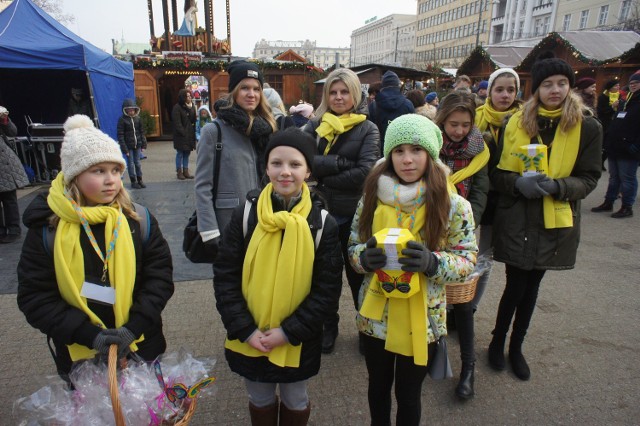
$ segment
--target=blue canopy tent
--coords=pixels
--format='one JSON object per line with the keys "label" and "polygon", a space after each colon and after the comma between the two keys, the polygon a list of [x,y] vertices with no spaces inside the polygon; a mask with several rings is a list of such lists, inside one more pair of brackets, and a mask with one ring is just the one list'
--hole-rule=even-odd
{"label": "blue canopy tent", "polygon": [[134,77],[132,64],[118,60],[77,36],[29,0],[14,0],[0,15],[0,103],[9,109],[14,121],[19,127],[24,124],[17,120],[20,114],[32,116],[33,120],[48,123],[61,123],[65,120],[71,87],[79,87],[88,89],[98,127],[115,139],[117,135],[117,120],[122,113],[121,108],[123,98],[134,98]]}

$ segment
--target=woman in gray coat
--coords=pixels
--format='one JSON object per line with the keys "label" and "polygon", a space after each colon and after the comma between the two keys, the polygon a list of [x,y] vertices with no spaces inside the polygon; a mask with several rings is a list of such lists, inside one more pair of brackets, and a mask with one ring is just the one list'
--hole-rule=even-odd
{"label": "woman in gray coat", "polygon": [[0,154],[0,201],[2,212],[0,215],[0,243],[12,243],[19,239],[21,233],[20,222],[20,216],[18,206],[16,190],[30,184],[23,167],[17,156],[8,145],[8,137],[13,137],[17,135],[17,130],[15,124],[10,120],[8,110],[4,107],[0,106]]}

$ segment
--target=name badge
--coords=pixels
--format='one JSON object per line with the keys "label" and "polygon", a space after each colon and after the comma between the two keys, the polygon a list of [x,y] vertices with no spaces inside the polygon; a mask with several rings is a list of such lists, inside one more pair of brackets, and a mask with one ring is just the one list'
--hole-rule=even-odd
{"label": "name badge", "polygon": [[625,118],[627,112],[626,111],[622,111],[617,114],[617,118],[621,119]]}
{"label": "name badge", "polygon": [[81,291],[81,296],[99,303],[101,303],[109,305],[113,305],[115,302],[115,289],[109,286],[103,286],[84,281]]}

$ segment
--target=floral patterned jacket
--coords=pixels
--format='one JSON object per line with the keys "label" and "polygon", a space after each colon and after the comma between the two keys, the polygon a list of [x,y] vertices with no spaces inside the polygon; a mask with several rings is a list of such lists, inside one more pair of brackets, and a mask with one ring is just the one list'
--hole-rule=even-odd
{"label": "floral patterned jacket", "polygon": [[[438,260],[438,267],[436,273],[431,277],[427,277],[428,295],[428,314],[433,316],[438,326],[439,335],[446,335],[446,305],[445,284],[463,281],[465,277],[471,273],[475,266],[478,249],[474,232],[475,226],[471,206],[468,201],[456,194],[450,194],[451,206],[449,217],[449,229],[445,238],[443,250],[433,252]],[[366,274],[360,289],[358,306],[362,306],[364,295],[374,274],[364,270],[360,261],[360,256],[365,247],[365,242],[360,240],[358,232],[359,219],[362,212],[363,200],[360,199],[352,224],[348,249],[351,264],[358,273]],[[385,310],[381,321],[374,320],[362,316],[358,313],[356,320],[359,331],[365,334],[381,339],[386,340],[388,315],[387,306]],[[434,342],[435,338],[429,326],[428,343]]]}

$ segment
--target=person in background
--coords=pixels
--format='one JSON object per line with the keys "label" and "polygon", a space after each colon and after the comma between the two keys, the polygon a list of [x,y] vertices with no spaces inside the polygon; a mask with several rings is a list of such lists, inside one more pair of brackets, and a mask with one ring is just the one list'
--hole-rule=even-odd
{"label": "person in background", "polygon": [[[317,374],[321,365],[322,321],[337,311],[341,288],[342,259],[339,246],[338,225],[329,214],[323,222],[321,209],[304,181],[310,177],[316,148],[314,138],[296,128],[275,132],[265,148],[266,170],[270,183],[254,198],[245,223],[245,203],[237,207],[223,233],[220,249],[214,268],[216,305],[227,333],[225,356],[231,370],[243,377],[249,398],[249,409],[252,426],[306,425],[311,411],[307,389],[309,379]],[[280,402],[275,392],[279,386]]]}
{"label": "person in background", "polygon": [[[499,304],[493,335],[488,351],[490,367],[500,371],[506,368],[504,349],[507,334],[513,321],[508,354],[511,369],[519,380],[529,380],[531,372],[523,353],[522,348],[536,305],[540,284],[547,270],[566,270],[574,268],[580,235],[581,201],[595,188],[601,173],[600,159],[602,136],[602,127],[596,118],[584,114],[581,100],[571,91],[574,81],[574,71],[568,63],[546,52],[538,57],[531,69],[531,98],[509,120],[504,132],[503,147],[498,165],[491,175],[492,184],[500,195],[493,222],[494,260],[505,263],[506,285]],[[525,175],[521,172],[526,164],[522,159],[522,145],[543,144],[547,149],[548,173],[533,173]],[[546,348],[537,348],[538,353]]]}
{"label": "person in background", "polygon": [[122,106],[123,115],[119,118],[117,128],[117,134],[120,148],[126,159],[127,163],[127,168],[131,183],[133,189],[147,188],[142,179],[141,161],[142,150],[147,148],[147,143],[142,122],[139,116],[140,109],[136,104],[135,99],[124,99]]}
{"label": "person in background", "polygon": [[600,205],[591,209],[594,212],[609,212],[613,211],[613,204],[621,193],[622,203],[621,208],[610,216],[614,218],[624,218],[633,216],[632,208],[636,200],[638,188],[637,173],[640,157],[640,136],[638,123],[640,123],[640,74],[636,73],[631,76],[629,82],[629,93],[622,109],[609,125],[609,130],[606,136],[609,168],[609,180],[604,202]]}
{"label": "person in background", "polygon": [[382,86],[382,82],[380,81],[376,81],[378,82],[371,83],[368,88],[367,93],[368,93],[367,104],[369,105],[373,102],[374,102],[377,95],[380,91]]}
{"label": "person in background", "polygon": [[4,107],[0,105],[0,162],[1,166],[0,175],[0,244],[12,243],[18,240],[21,234],[20,221],[20,216],[17,198],[17,189],[24,187],[30,184],[24,169],[18,157],[8,144],[8,138],[14,138],[17,134],[17,129],[15,125],[11,120],[9,116],[9,111]]}
{"label": "person in background", "polygon": [[415,89],[410,91],[406,95],[407,99],[409,99],[413,105],[415,109],[415,113],[424,116],[428,118],[428,108],[426,105],[424,93],[420,89]]}
{"label": "person in background", "polygon": [[275,120],[276,120],[277,129],[282,130],[286,128],[295,126],[293,119],[285,114],[286,110],[280,96],[276,90],[270,87],[269,88],[265,82],[265,87],[263,91],[265,97],[270,107]]}
{"label": "person in background", "polygon": [[[478,128],[474,125],[476,106],[472,94],[461,91],[454,91],[443,98],[434,121],[442,131],[443,143],[438,158],[449,167],[451,173],[448,177],[450,190],[470,202],[473,215],[473,230],[477,227],[486,206],[487,194],[489,190],[488,163],[490,153]],[[472,302],[453,304],[453,310],[460,348],[460,354],[462,365],[459,381],[454,393],[463,400],[474,397],[475,350],[474,315]]]}
{"label": "person in background", "polygon": [[196,121],[196,142],[199,142],[201,135],[202,128],[207,124],[212,122],[213,118],[208,106],[204,105],[198,109],[198,117]]}
{"label": "person in background", "polygon": [[195,125],[196,119],[196,111],[192,101],[191,94],[188,89],[180,89],[178,96],[178,101],[175,105],[172,111],[173,135],[173,144],[176,151],[176,171],[178,180],[192,179],[194,178],[189,171],[189,160],[190,154],[196,147]]}
{"label": "person in background", "polygon": [[293,120],[296,127],[301,128],[308,123],[309,120],[314,117],[313,110],[314,110],[313,105],[300,101],[298,104],[290,107],[289,112],[290,115]]}
{"label": "person in background", "polygon": [[425,96],[426,116],[433,121],[435,118],[439,104],[438,94],[434,91],[429,93]]}
{"label": "person in background", "polygon": [[598,96],[596,104],[596,115],[602,124],[604,135],[604,140],[602,156],[602,169],[606,171],[605,164],[607,157],[607,145],[608,138],[607,136],[609,125],[618,112],[618,106],[620,102],[620,85],[619,80],[614,79],[609,81],[605,84],[603,93]]}
{"label": "person in background", "polygon": [[584,77],[578,80],[577,80],[575,85],[574,90],[579,96],[582,100],[584,105],[588,108],[595,114],[596,112],[596,81],[592,78],[588,77]]}
{"label": "person in background", "polygon": [[[351,227],[349,243],[349,259],[355,270],[365,276],[359,293],[360,307],[356,320],[364,345],[364,352],[368,376],[368,399],[372,425],[391,425],[391,392],[395,381],[396,425],[415,426],[420,424],[422,387],[434,349],[436,331],[431,328],[428,316],[432,317],[439,335],[447,335],[445,283],[463,280],[474,268],[477,252],[471,208],[467,200],[448,190],[446,167],[438,160],[442,139],[441,131],[431,120],[416,114],[407,114],[393,120],[388,126],[383,159],[379,160],[367,178]],[[408,293],[415,292],[407,298],[400,298],[392,285],[390,291],[381,286],[382,270],[387,263],[387,257],[374,234],[386,228],[401,228],[410,231],[413,240],[408,242],[399,259],[403,273],[410,273],[418,282],[417,288],[409,289]],[[434,420],[437,415],[433,408],[427,414]]]}
{"label": "person in background", "polygon": [[384,142],[384,136],[389,122],[402,115],[415,112],[413,104],[401,93],[401,82],[397,74],[392,71],[388,71],[383,74],[381,91],[376,95],[375,101],[369,105],[369,119],[378,127],[380,134],[381,142]]}
{"label": "person in background", "polygon": [[483,80],[479,82],[476,94],[477,96],[476,102],[480,101],[480,105],[484,104],[487,98],[488,94],[488,82],[487,80]]}
{"label": "person in background", "polygon": [[[367,119],[367,103],[357,75],[347,68],[340,68],[331,72],[327,77],[323,90],[322,101],[316,112],[316,117],[302,129],[317,140],[317,152],[314,158],[313,175],[317,180],[317,191],[326,199],[329,211],[338,223],[340,243],[345,264],[345,271],[355,307],[358,308],[358,292],[363,279],[348,263],[347,246],[351,224],[366,176],[379,156],[380,134],[376,125]],[[333,351],[338,333],[339,316],[336,312],[334,317],[327,319],[324,326],[323,353],[329,353]]]}
{"label": "person in background", "polygon": [[88,116],[91,118],[93,117],[93,113],[91,105],[89,99],[85,98],[84,90],[81,88],[71,88],[71,97],[68,104],[67,112],[67,116],[70,117],[77,114],[80,114]]}
{"label": "person in background", "polygon": [[472,82],[470,78],[466,75],[459,75],[458,77],[457,75],[454,85],[454,90],[463,91],[464,91],[468,93],[472,93],[471,88]]}
{"label": "person in background", "polygon": [[[100,355],[105,360],[111,344],[118,345],[118,359],[126,358],[131,350],[145,360],[151,362],[166,350],[161,313],[174,292],[172,260],[168,244],[161,232],[156,219],[147,211],[137,211],[122,183],[125,162],[116,142],[96,128],[88,117],[76,114],[64,123],[65,134],[61,149],[61,170],[46,193],[40,193],[25,210],[23,221],[28,228],[17,269],[18,283],[17,303],[29,323],[51,339],[55,350],[51,349],[59,375],[67,381],[73,362]],[[148,234],[144,241],[140,220],[141,215],[148,215]],[[52,249],[47,247],[43,233],[54,232]]]}

